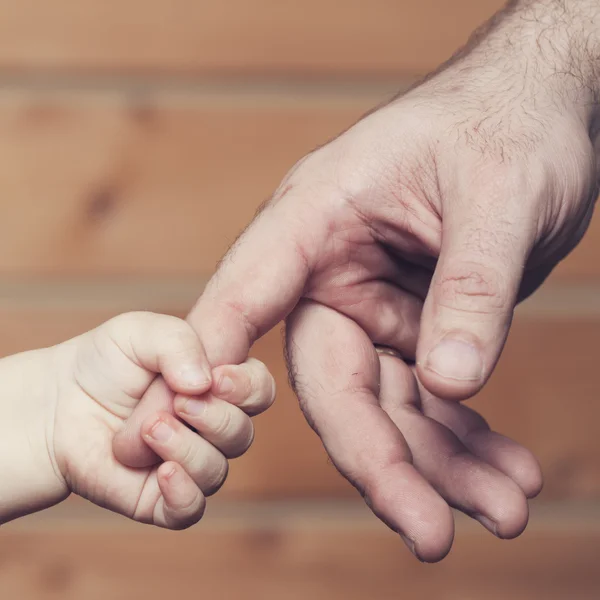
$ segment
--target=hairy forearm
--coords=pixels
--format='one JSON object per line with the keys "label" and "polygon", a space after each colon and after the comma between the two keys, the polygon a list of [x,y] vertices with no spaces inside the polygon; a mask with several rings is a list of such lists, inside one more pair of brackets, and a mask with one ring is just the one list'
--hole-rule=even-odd
{"label": "hairy forearm", "polygon": [[509,99],[519,98],[533,113],[550,108],[558,112],[576,115],[587,128],[592,140],[600,139],[600,0],[511,0],[507,5],[473,33],[466,45],[457,51],[450,59],[413,86],[411,90],[422,88],[430,98],[439,93],[460,92],[464,103],[471,98],[478,105],[480,112],[494,111]]}
{"label": "hairy forearm", "polygon": [[530,45],[539,49],[551,66],[555,60],[557,67],[563,66],[572,67],[577,74],[587,78],[587,83],[597,86],[600,57],[600,3],[596,0],[517,0],[510,3],[507,10],[509,22],[513,23],[525,33],[531,36]]}
{"label": "hairy forearm", "polygon": [[576,104],[591,120],[595,115],[600,97],[600,3],[596,0],[512,0],[484,29],[474,40],[476,53],[499,52],[505,56],[513,68],[520,68],[527,72],[529,78],[554,90],[563,101]]}

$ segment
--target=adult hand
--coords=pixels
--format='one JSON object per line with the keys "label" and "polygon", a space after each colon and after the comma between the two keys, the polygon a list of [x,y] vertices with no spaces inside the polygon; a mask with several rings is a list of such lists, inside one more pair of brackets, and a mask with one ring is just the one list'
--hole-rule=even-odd
{"label": "adult hand", "polygon": [[[513,2],[473,37],[468,46],[424,82],[368,116],[336,139],[303,158],[287,176],[278,191],[229,252],[189,317],[204,343],[212,365],[244,361],[252,342],[289,315],[287,345],[292,377],[304,412],[339,470],[362,492],[375,513],[403,536],[421,560],[440,560],[451,546],[453,527],[450,505],[471,515],[500,537],[518,536],[527,522],[527,500],[541,489],[539,467],[527,450],[489,431],[481,417],[454,401],[468,398],[481,389],[493,370],[508,333],[515,304],[533,291],[581,238],[591,217],[597,184],[596,129],[596,90],[600,7],[591,0],[525,0]],[[133,420],[114,449],[128,464],[142,464],[150,459],[138,441],[139,423]],[[157,383],[155,395],[146,402],[138,420],[164,403],[167,396]],[[378,355],[375,345],[391,347],[406,360]]]}

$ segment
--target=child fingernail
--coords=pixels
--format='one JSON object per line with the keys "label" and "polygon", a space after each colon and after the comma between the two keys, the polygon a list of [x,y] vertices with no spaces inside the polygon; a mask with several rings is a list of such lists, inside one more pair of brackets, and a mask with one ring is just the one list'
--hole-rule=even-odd
{"label": "child fingernail", "polygon": [[217,385],[216,393],[219,397],[223,398],[231,394],[235,389],[235,385],[233,381],[230,377],[225,375],[219,381]]}
{"label": "child fingernail", "polygon": [[173,430],[163,421],[158,421],[152,428],[150,431],[150,436],[156,441],[160,443],[165,443],[169,441],[173,434]]}
{"label": "child fingernail", "polygon": [[189,365],[181,368],[180,375],[181,381],[186,385],[192,387],[201,387],[209,384],[211,379],[210,375],[200,367],[195,365]]}
{"label": "child fingernail", "polygon": [[183,482],[184,478],[182,473],[179,468],[173,466],[168,474],[166,474],[166,477],[171,485],[171,486],[175,486],[179,485]]}
{"label": "child fingernail", "polygon": [[183,406],[183,412],[189,415],[194,416],[199,416],[203,414],[206,409],[206,401],[193,399],[188,399]]}

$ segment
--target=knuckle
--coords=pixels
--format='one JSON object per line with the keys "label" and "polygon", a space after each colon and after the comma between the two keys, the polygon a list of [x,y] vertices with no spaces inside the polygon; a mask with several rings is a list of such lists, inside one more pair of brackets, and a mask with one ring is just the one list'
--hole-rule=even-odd
{"label": "knuckle", "polygon": [[250,418],[246,417],[235,436],[235,447],[226,455],[230,458],[236,458],[244,454],[251,446],[254,440],[254,427]]}
{"label": "knuckle", "polygon": [[196,337],[195,335],[186,323],[178,319],[173,318],[175,320],[169,324],[169,331],[166,335],[169,347],[185,350],[191,347],[197,347]]}
{"label": "knuckle", "polygon": [[245,395],[241,400],[241,405],[247,414],[258,414],[267,408],[273,402],[270,398],[273,388],[273,383],[271,383],[271,376],[263,363],[254,359],[250,359],[245,368],[248,377],[245,391]]}
{"label": "knuckle", "polygon": [[215,424],[212,429],[213,429],[212,433],[217,438],[226,438],[232,436],[235,430],[235,426],[231,408],[235,408],[230,405],[224,405],[219,415],[216,419]]}
{"label": "knuckle", "polygon": [[327,143],[312,150],[299,159],[286,174],[280,183],[270,201],[271,206],[283,200],[287,197],[294,198],[297,194],[298,187],[307,186],[307,182],[312,183],[320,177],[326,170],[330,163],[328,154],[331,144]]}
{"label": "knuckle", "polygon": [[205,499],[199,491],[191,502],[176,509],[169,509],[170,517],[167,522],[167,527],[172,530],[177,531],[183,531],[198,523],[202,518],[204,514],[206,505]]}
{"label": "knuckle", "polygon": [[282,200],[295,189],[298,179],[298,171],[302,169],[302,165],[307,161],[310,155],[306,155],[297,161],[287,173],[282,180],[270,199],[267,203],[267,206],[274,205]]}
{"label": "knuckle", "polygon": [[132,311],[120,314],[110,319],[107,323],[108,327],[113,331],[118,331],[124,328],[138,327],[143,328],[149,326],[152,322],[154,320],[161,316],[149,311]]}
{"label": "knuckle", "polygon": [[206,496],[214,495],[223,485],[228,475],[229,468],[229,464],[226,458],[219,453],[219,457],[214,459],[214,465],[208,477],[206,477],[203,491]]}
{"label": "knuckle", "polygon": [[181,452],[181,457],[178,461],[191,476],[195,482],[201,489],[205,496],[211,495],[217,492],[223,484],[227,476],[229,467],[227,459],[217,450],[203,440],[196,440],[200,443],[192,443],[187,445]]}
{"label": "knuckle", "polygon": [[436,298],[439,305],[456,310],[465,312],[490,314],[504,312],[508,307],[510,299],[508,286],[502,276],[495,269],[475,263],[465,263],[455,266],[442,274],[439,280],[435,285]]}
{"label": "knuckle", "polygon": [[186,325],[176,324],[164,337],[164,349],[162,359],[171,361],[189,357],[191,355],[196,357],[201,350],[199,338]]}
{"label": "knuckle", "polygon": [[252,403],[257,411],[264,411],[272,405],[275,399],[276,387],[275,380],[267,368],[262,362],[256,361],[255,369],[251,376],[252,398]]}
{"label": "knuckle", "polygon": [[363,497],[368,506],[375,515],[387,524],[390,528],[394,529],[393,525],[386,517],[389,512],[389,507],[394,505],[395,499],[393,494],[389,487],[376,480],[369,480],[364,482],[362,488],[357,488]]}
{"label": "knuckle", "polygon": [[523,241],[528,239],[527,231],[522,230],[522,224],[515,225],[506,215],[496,215],[490,214],[491,209],[487,205],[479,206],[474,205],[472,209],[479,224],[463,234],[464,249],[470,256],[483,257],[488,261],[501,261],[505,263],[510,263],[514,260],[512,256],[515,248],[522,247]]}
{"label": "knuckle", "polygon": [[110,339],[118,339],[120,335],[122,335],[123,331],[131,332],[132,328],[136,327],[140,320],[139,314],[132,312],[120,314],[106,321],[103,326],[107,334]]}
{"label": "knuckle", "polygon": [[378,450],[372,464],[362,466],[362,470],[350,472],[350,477],[346,476],[350,481],[368,501],[372,510],[388,505],[392,500],[392,492],[388,486],[381,484],[393,473],[404,469],[412,464],[413,459],[410,449],[402,444],[388,444]]}
{"label": "knuckle", "polygon": [[195,466],[199,465],[203,465],[205,461],[203,455],[201,448],[196,444],[187,442],[183,442],[179,447],[177,454],[178,454],[177,461],[183,466],[190,470]]}

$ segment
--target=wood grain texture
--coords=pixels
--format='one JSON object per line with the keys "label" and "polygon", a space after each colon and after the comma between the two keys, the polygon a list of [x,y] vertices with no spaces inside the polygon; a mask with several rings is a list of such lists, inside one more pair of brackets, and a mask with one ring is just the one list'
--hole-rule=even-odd
{"label": "wood grain texture", "polygon": [[0,211],[0,274],[37,275],[171,274],[211,272],[220,257],[252,217],[258,206],[271,195],[282,177],[300,157],[353,122],[369,106],[363,102],[347,105],[304,106],[300,103],[238,102],[235,98],[210,100],[173,97],[161,106],[153,106],[119,94],[34,96],[9,93],[0,95]]}
{"label": "wood grain texture", "polygon": [[[285,94],[268,94],[264,97],[202,94],[160,95],[146,100],[119,93],[21,93],[13,91],[0,93],[0,276],[105,276],[110,275],[163,276],[204,275],[211,272],[221,256],[252,217],[258,206],[268,198],[288,169],[307,152],[340,132],[376,103],[376,96],[295,98]],[[555,279],[582,280],[600,276],[600,226],[596,221],[581,248],[558,269]]]}
{"label": "wood grain texture", "polygon": [[0,70],[47,70],[77,72],[149,72],[241,74],[279,74],[288,78],[298,75],[366,74],[372,76],[403,73],[420,74],[432,69],[465,42],[470,32],[504,3],[500,0],[405,0],[394,2],[387,0],[345,0],[306,0],[300,3],[292,0],[122,0],[56,0],[51,3],[28,0],[1,0],[0,8]]}
{"label": "wood grain texture", "polygon": [[228,600],[242,596],[250,600],[303,600],[309,597],[324,600],[394,600],[398,598],[511,600],[596,600],[600,587],[597,557],[600,550],[600,531],[592,522],[571,526],[563,521],[540,522],[517,540],[502,543],[480,529],[459,526],[454,551],[439,565],[420,565],[404,548],[399,538],[370,517],[336,520],[332,526],[327,519],[292,519],[294,524],[226,525],[195,528],[187,532],[168,533],[155,530],[89,526],[31,528],[19,531],[5,530],[0,537],[0,595],[23,600],[129,600],[133,598],[158,599],[189,596]]}
{"label": "wood grain texture", "polygon": [[[488,387],[472,404],[486,416],[493,428],[514,438],[532,450],[541,461],[546,481],[543,499],[600,499],[600,439],[598,435],[600,381],[597,377],[598,345],[600,338],[600,319],[533,319],[522,317],[517,319],[505,353]],[[228,498],[352,497],[355,493],[330,463],[318,439],[307,425],[287,384],[287,373],[282,357],[280,332],[274,330],[257,344],[253,353],[270,367],[278,383],[278,400],[270,411],[256,419],[256,439],[252,448],[245,456],[232,462],[230,476],[221,494]],[[125,301],[118,309],[60,308],[45,311],[38,308],[0,308],[0,351],[3,355],[31,348],[53,344],[91,328],[113,315],[129,308]],[[170,309],[163,300],[152,303],[150,296],[146,305],[131,306],[183,315],[187,310],[180,306]]]}

